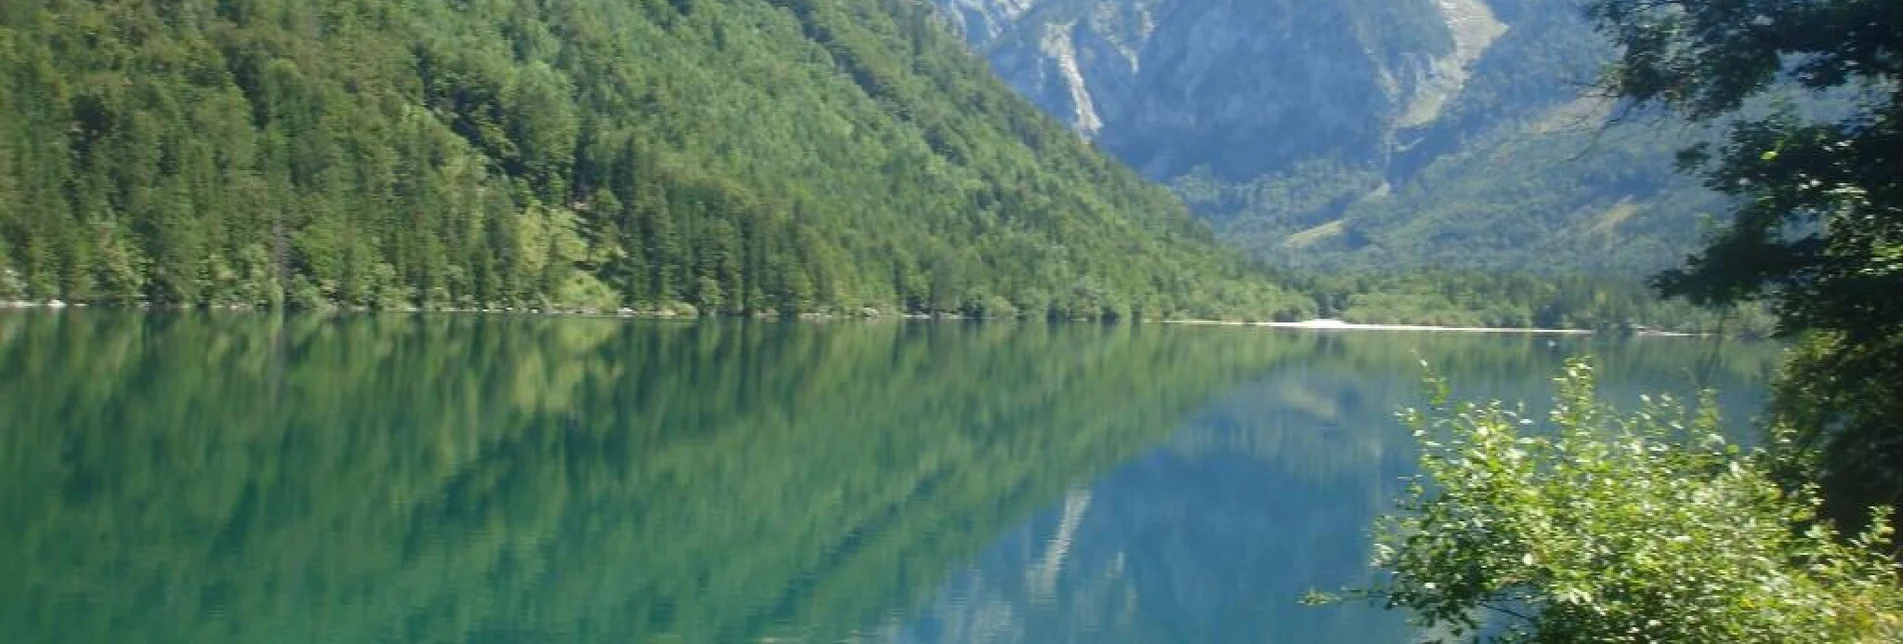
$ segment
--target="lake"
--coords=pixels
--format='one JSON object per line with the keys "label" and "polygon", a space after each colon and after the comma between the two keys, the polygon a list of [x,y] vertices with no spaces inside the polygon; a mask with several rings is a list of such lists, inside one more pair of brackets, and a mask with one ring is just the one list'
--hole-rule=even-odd
{"label": "lake", "polygon": [[1413,443],[1392,412],[1417,401],[1422,359],[1453,380],[1457,395],[1546,402],[1554,372],[1570,354],[1594,355],[1609,399],[1630,405],[1641,394],[1717,388],[1728,417],[1744,425],[1759,404],[1779,354],[1775,345],[1662,338],[1619,340],[1409,333],[1354,333],[1151,325],[679,322],[470,315],[267,316],[263,314],[0,311],[0,631],[9,642],[483,642],[1404,642],[1414,636],[1402,616],[1363,606],[1304,608],[1301,593],[1366,583],[1370,520],[1388,508],[1414,464]]}

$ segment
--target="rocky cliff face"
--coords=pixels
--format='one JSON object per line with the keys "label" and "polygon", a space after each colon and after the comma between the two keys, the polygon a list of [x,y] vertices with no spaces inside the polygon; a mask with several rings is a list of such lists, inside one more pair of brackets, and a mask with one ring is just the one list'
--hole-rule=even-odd
{"label": "rocky cliff face", "polygon": [[[1447,200],[1489,193],[1486,177],[1521,172],[1548,175],[1580,174],[1561,161],[1600,154],[1580,134],[1604,125],[1605,109],[1579,97],[1604,53],[1572,1],[1560,0],[933,0],[1004,79],[1047,111],[1152,178],[1170,183],[1224,234],[1267,255],[1308,252],[1325,254],[1393,246],[1381,237],[1397,229],[1459,243],[1472,236],[1446,235],[1438,223],[1407,222],[1410,212],[1505,211],[1523,207],[1519,201],[1469,209]],[[1481,249],[1522,252],[1548,242],[1536,229],[1584,229],[1568,218],[1599,216],[1615,208],[1638,229],[1664,231],[1646,207],[1671,179],[1656,142],[1642,141],[1643,152],[1616,145],[1607,153],[1625,170],[1588,181],[1572,181],[1526,213],[1532,221],[1556,220],[1524,234],[1486,241]],[[1659,251],[1645,258],[1623,258],[1652,267],[1675,258],[1693,232],[1685,225],[1682,239],[1650,244]],[[1589,255],[1620,237],[1615,229],[1598,241],[1560,240],[1569,253]],[[1462,215],[1465,228],[1492,229],[1482,215]],[[1460,191],[1417,185],[1430,175],[1443,185],[1464,181]]]}
{"label": "rocky cliff face", "polygon": [[1037,4],[1037,0],[937,0],[938,4],[961,32],[974,44],[981,45],[1001,35],[1008,28],[1014,25],[1022,14]]}
{"label": "rocky cliff face", "polygon": [[971,43],[986,55],[1004,78],[1039,104],[1155,178],[1171,178],[1203,165],[1228,178],[1246,178],[1280,170],[1294,160],[1316,157],[1376,160],[1391,149],[1401,131],[1431,124],[1465,83],[1471,66],[1506,29],[1480,0],[1353,0],[1324,3],[1264,0],[940,0]]}

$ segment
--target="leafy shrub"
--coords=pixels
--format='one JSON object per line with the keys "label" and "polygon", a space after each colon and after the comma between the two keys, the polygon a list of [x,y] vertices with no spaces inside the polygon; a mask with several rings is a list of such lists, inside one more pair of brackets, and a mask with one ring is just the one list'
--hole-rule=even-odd
{"label": "leafy shrub", "polygon": [[1512,642],[1903,642],[1903,606],[1882,509],[1867,533],[1845,541],[1819,515],[1820,501],[1813,488],[1786,489],[1772,478],[1773,458],[1726,442],[1710,399],[1691,411],[1671,398],[1647,399],[1639,412],[1620,413],[1596,399],[1591,365],[1575,359],[1559,378],[1554,407],[1543,424],[1501,403],[1447,405],[1446,383],[1429,378],[1438,395],[1427,409],[1402,414],[1422,445],[1421,469],[1397,512],[1378,523],[1375,563],[1391,573],[1375,587],[1351,593],[1409,611],[1431,632]]}

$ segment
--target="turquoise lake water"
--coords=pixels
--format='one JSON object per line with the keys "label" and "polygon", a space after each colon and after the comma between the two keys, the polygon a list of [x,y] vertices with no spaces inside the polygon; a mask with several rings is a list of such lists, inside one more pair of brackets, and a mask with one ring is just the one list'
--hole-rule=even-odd
{"label": "turquoise lake water", "polygon": [[1422,359],[1453,380],[1458,395],[1545,403],[1552,375],[1568,355],[1593,355],[1609,400],[1634,404],[1640,394],[1717,388],[1728,416],[1743,426],[1760,403],[1778,347],[1732,341],[1319,332],[1150,325],[697,323],[461,315],[291,316],[40,311],[0,313],[0,632],[8,642],[464,642],[1406,642],[1414,636],[1402,616],[1363,606],[1304,608],[1300,594],[1367,582],[1368,522],[1391,505],[1413,465],[1413,443],[1392,412],[1417,400]]}

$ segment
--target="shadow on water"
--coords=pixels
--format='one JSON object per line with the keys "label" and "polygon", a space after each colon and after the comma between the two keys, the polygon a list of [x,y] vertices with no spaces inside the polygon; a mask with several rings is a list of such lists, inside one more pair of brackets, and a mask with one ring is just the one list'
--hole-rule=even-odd
{"label": "shadow on water", "polygon": [[[697,324],[467,316],[288,317],[90,312],[0,314],[0,571],[0,629],[31,642],[511,642],[845,640],[982,641],[1252,641],[1406,635],[1395,617],[1294,607],[1300,590],[1351,583],[1365,575],[1365,524],[1389,499],[1412,454],[1389,413],[1413,394],[1416,351],[1482,394],[1538,399],[1564,352],[1532,339],[1328,335],[1146,326]],[[1693,363],[1695,343],[1599,349],[1609,385],[1657,388]],[[1755,395],[1770,358],[1728,361],[1740,401]]]}

